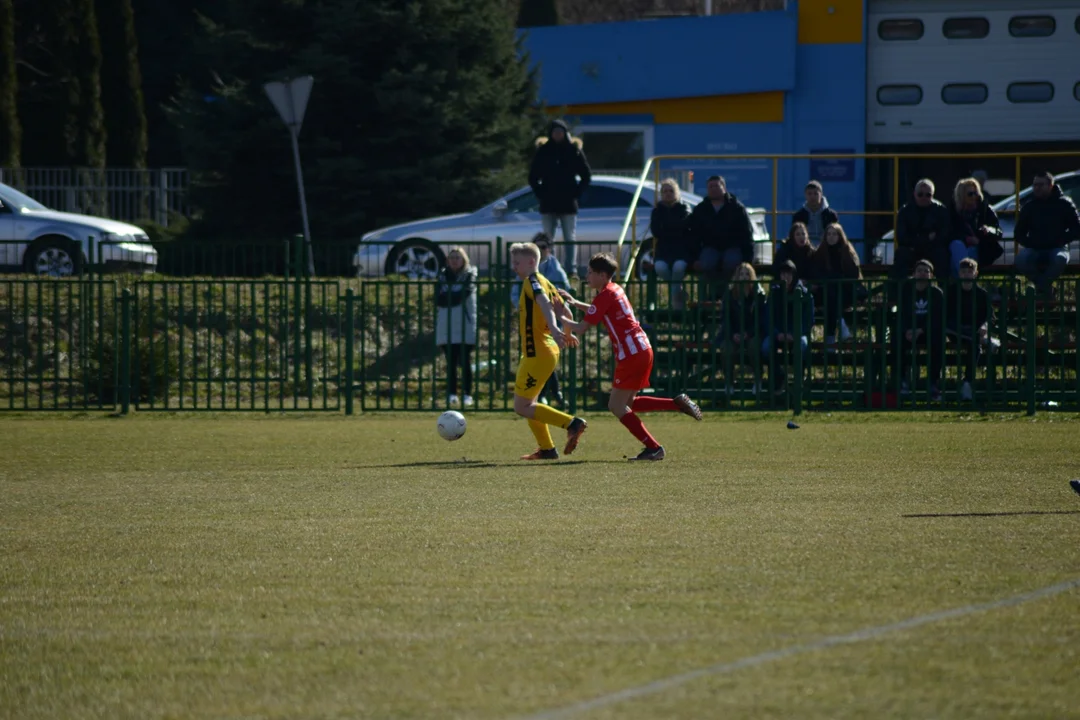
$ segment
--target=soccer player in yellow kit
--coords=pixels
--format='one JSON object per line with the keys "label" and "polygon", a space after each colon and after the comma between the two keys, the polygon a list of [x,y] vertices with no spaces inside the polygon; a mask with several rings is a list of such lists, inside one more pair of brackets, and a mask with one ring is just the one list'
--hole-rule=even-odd
{"label": "soccer player in yellow kit", "polygon": [[521,355],[515,383],[514,409],[517,414],[527,419],[539,447],[533,453],[522,456],[521,460],[552,460],[560,458],[547,426],[552,425],[568,430],[564,453],[568,455],[574,451],[587,426],[587,422],[535,401],[558,363],[560,350],[576,339],[562,334],[558,328],[555,304],[562,305],[562,301],[554,285],[536,270],[541,256],[539,250],[534,243],[518,243],[511,246],[510,253],[513,270],[523,282],[519,305],[519,328],[521,336]]}

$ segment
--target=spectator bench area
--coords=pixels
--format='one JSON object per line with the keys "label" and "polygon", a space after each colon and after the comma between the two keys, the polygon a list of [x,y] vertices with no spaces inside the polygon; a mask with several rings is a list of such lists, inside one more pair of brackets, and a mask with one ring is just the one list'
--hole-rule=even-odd
{"label": "spectator bench area", "polygon": [[[652,391],[662,394],[687,391],[711,404],[733,408],[799,410],[805,407],[920,408],[961,405],[978,409],[1029,407],[1055,408],[1080,407],[1080,359],[1076,350],[1080,324],[1076,306],[1080,285],[1080,265],[1071,265],[1053,288],[1051,296],[1038,295],[1011,267],[990,267],[977,283],[988,291],[993,314],[988,326],[991,344],[982,348],[974,377],[966,378],[970,343],[960,342],[953,332],[945,332],[940,396],[932,395],[928,370],[929,348],[920,345],[908,351],[909,388],[902,388],[903,377],[896,371],[895,333],[902,332],[898,302],[902,282],[886,278],[888,267],[863,266],[864,279],[842,314],[852,336],[849,340],[825,343],[823,293],[818,287],[807,353],[800,359],[797,352],[761,354],[761,332],[755,345],[741,350],[726,341],[722,328],[727,290],[706,289],[698,278],[687,278],[688,300],[683,310],[671,309],[666,285],[650,277],[638,302],[640,322],[652,341],[655,357]],[[760,268],[760,285],[768,292],[771,268]],[[970,380],[970,397],[964,396],[964,379]],[[785,374],[789,381],[783,385],[772,379]],[[954,280],[934,280],[942,288]]]}

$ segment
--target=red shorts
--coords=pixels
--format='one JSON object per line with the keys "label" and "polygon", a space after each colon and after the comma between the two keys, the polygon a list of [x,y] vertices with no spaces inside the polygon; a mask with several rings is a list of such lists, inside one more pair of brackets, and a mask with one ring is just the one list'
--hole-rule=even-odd
{"label": "red shorts", "polygon": [[651,387],[649,382],[653,363],[653,350],[649,348],[636,354],[627,356],[622,361],[617,361],[614,376],[613,389],[624,390],[639,390]]}

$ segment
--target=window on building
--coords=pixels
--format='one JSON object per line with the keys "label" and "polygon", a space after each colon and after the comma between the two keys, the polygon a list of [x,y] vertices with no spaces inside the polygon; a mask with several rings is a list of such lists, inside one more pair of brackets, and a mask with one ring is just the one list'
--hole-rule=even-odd
{"label": "window on building", "polygon": [[1080,82],[1079,82],[1074,85],[1074,98],[1079,101],[1080,101]]}
{"label": "window on building", "polygon": [[1052,84],[1048,82],[1017,82],[1009,85],[1007,89],[1007,96],[1010,102],[1017,103],[1043,103],[1051,101],[1054,96],[1054,89]]}
{"label": "window on building", "polygon": [[948,104],[980,104],[986,102],[988,95],[988,90],[987,86],[981,83],[957,83],[943,86],[941,94],[942,101]]}
{"label": "window on building", "polygon": [[916,105],[921,102],[923,94],[922,87],[915,85],[886,85],[878,88],[877,93],[877,100],[880,105]]}
{"label": "window on building", "polygon": [[1077,34],[1080,34],[1080,15],[1078,15],[1075,20],[1074,23],[1074,29],[1076,30]]}
{"label": "window on building", "polygon": [[1056,29],[1056,20],[1051,16],[1018,16],[1010,19],[1009,26],[1010,35],[1014,37],[1045,37],[1053,35]]}
{"label": "window on building", "polygon": [[944,21],[942,30],[945,37],[951,39],[979,39],[984,38],[989,34],[990,26],[989,20],[981,17],[968,17],[964,18],[950,18]]}
{"label": "window on building", "polygon": [[922,21],[917,19],[893,19],[881,21],[878,26],[878,34],[880,39],[888,41],[911,41],[920,39],[924,33],[924,26]]}

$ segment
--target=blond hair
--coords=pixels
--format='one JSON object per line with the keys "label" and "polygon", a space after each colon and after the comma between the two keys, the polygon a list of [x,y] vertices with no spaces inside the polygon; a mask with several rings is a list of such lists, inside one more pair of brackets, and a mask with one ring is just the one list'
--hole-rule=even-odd
{"label": "blond hair", "polygon": [[470,259],[467,252],[463,246],[452,246],[447,253],[447,257],[456,253],[456,254],[460,255],[463,261],[463,269],[468,269],[470,266]]}
{"label": "blond hair", "polygon": [[740,271],[745,271],[747,275],[746,280],[736,282],[745,282],[746,284],[741,286],[745,295],[749,296],[753,293],[759,291],[760,287],[757,282],[757,276],[754,268],[750,263],[744,262],[737,266],[733,274],[733,278],[738,278]]}
{"label": "blond hair", "polygon": [[973,177],[968,177],[958,181],[954,189],[953,198],[955,208],[959,211],[963,208],[965,198],[966,188],[973,187],[977,195],[980,205],[984,199],[980,183]]}
{"label": "blond hair", "polygon": [[527,255],[531,257],[536,261],[539,262],[541,255],[540,251],[536,244],[529,242],[523,243],[515,243],[511,245],[509,251],[512,258],[522,255]]}
{"label": "blond hair", "polygon": [[669,178],[662,181],[660,185],[661,191],[665,187],[670,187],[673,189],[675,202],[679,202],[681,198],[681,191],[675,179]]}

